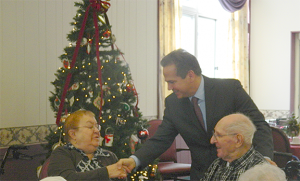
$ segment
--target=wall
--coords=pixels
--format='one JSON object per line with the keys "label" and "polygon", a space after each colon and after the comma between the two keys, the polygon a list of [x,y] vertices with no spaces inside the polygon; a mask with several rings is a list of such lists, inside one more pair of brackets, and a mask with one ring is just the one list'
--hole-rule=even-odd
{"label": "wall", "polygon": [[[0,0],[0,118],[0,147],[4,147],[12,144],[29,144],[43,141],[32,137],[33,132],[39,135],[47,135],[48,131],[48,127],[43,125],[55,124],[55,117],[48,100],[50,93],[54,88],[50,82],[55,80],[54,72],[63,65],[58,58],[64,52],[63,50],[68,44],[66,36],[73,28],[70,24],[76,14],[77,8],[73,6],[77,0],[4,0]],[[137,92],[138,92],[139,107],[144,117],[150,119],[157,116],[157,32],[157,0],[111,0],[111,6],[108,11],[108,17],[112,26],[112,32],[117,39],[116,44],[125,55],[125,60],[129,65]]]}
{"label": "wall", "polygon": [[157,77],[158,55],[158,4],[157,0],[110,0],[111,7],[108,13],[108,17],[112,26],[112,32],[117,38],[116,44],[125,54],[125,59],[129,64],[133,78],[139,97],[139,106],[143,115],[149,119],[157,116],[157,84],[158,82]]}
{"label": "wall", "polygon": [[[284,112],[284,114],[288,114],[290,109],[290,80],[291,58],[291,31],[300,31],[300,25],[299,21],[300,13],[299,9],[300,5],[300,1],[296,0],[291,0],[287,1],[283,0],[251,0],[251,29],[250,62],[250,94],[256,103],[260,110],[264,110],[269,113],[273,111],[278,112]],[[274,114],[278,116],[282,114]]]}
{"label": "wall", "polygon": [[[0,128],[25,126],[49,124],[53,124],[55,121],[53,112],[50,107],[48,99],[53,86],[49,83],[55,79],[54,74],[58,67],[63,66],[58,58],[63,52],[63,48],[69,45],[66,36],[72,28],[69,24],[76,13],[77,8],[74,5],[75,0],[57,0],[53,1],[43,0],[0,0],[1,19],[0,32],[0,81],[0,91],[1,95],[0,104]],[[157,74],[156,70],[157,62],[157,2],[154,0],[146,1],[148,0],[112,0],[108,15],[112,28],[112,33],[116,35],[117,40],[116,44],[125,54],[125,59],[129,64],[137,91],[139,94],[139,106],[144,116],[157,116],[156,100]]]}

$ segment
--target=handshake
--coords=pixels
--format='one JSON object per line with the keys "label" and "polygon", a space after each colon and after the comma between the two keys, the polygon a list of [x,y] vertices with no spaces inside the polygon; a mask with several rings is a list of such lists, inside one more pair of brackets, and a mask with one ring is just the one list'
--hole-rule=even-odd
{"label": "handshake", "polygon": [[108,174],[109,174],[109,178],[117,178],[122,179],[127,177],[127,173],[131,173],[131,172],[136,166],[136,164],[133,158],[122,158],[124,159],[120,159],[117,163],[107,166]]}

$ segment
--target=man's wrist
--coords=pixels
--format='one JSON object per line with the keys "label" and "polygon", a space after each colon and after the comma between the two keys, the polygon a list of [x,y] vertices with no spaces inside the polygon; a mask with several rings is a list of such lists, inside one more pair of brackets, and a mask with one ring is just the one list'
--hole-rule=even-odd
{"label": "man's wrist", "polygon": [[134,171],[138,170],[137,169],[140,165],[140,160],[134,155],[132,155],[128,158],[132,158],[135,162],[135,166]]}

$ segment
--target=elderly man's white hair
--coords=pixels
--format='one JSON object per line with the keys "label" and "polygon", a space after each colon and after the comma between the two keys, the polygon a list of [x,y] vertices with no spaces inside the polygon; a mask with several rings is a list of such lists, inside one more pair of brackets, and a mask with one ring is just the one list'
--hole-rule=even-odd
{"label": "elderly man's white hair", "polygon": [[286,176],[284,171],[278,167],[270,164],[268,163],[264,163],[255,166],[251,168],[245,172],[240,176],[238,181],[287,181]]}
{"label": "elderly man's white hair", "polygon": [[249,117],[241,113],[233,113],[235,114],[227,115],[232,119],[234,119],[234,123],[233,121],[232,124],[230,124],[225,128],[227,133],[230,134],[240,133],[241,134],[244,136],[244,142],[249,145],[252,144],[252,140],[256,131],[256,127],[255,126]]}

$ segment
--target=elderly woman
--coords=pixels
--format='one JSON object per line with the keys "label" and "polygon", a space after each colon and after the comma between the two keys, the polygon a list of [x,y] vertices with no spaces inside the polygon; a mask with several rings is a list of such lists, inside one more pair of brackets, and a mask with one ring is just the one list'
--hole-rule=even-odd
{"label": "elderly woman", "polygon": [[48,169],[48,176],[61,176],[67,180],[110,180],[110,178],[122,178],[126,177],[126,171],[121,167],[116,164],[118,160],[115,154],[107,150],[105,150],[99,147],[100,128],[99,128],[94,115],[91,111],[83,110],[78,110],[67,117],[64,125],[66,145],[58,147],[52,152]]}

